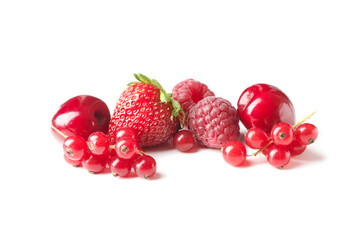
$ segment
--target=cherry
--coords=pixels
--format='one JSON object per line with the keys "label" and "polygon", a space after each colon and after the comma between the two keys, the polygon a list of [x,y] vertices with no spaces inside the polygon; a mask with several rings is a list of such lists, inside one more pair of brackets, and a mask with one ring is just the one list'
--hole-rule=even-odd
{"label": "cherry", "polygon": [[115,148],[117,155],[121,158],[129,159],[133,157],[137,152],[138,148],[137,142],[133,139],[131,138],[127,138],[129,139],[121,139],[116,143]]}
{"label": "cherry", "polygon": [[195,140],[193,135],[190,131],[186,130],[180,130],[174,135],[173,139],[173,143],[176,149],[182,152],[186,152],[192,149],[195,145]]}
{"label": "cherry", "polygon": [[271,132],[271,136],[274,143],[274,144],[279,145],[286,146],[290,144],[293,140],[294,136],[294,131],[293,127],[286,123],[278,123],[272,128]]}
{"label": "cherry", "polygon": [[135,160],[129,159],[120,158],[117,156],[115,156],[111,158],[110,163],[111,161],[110,167],[111,171],[114,176],[118,176],[123,177],[127,176],[131,171],[134,161]]}
{"label": "cherry", "polygon": [[273,86],[266,84],[256,84],[244,90],[239,99],[237,104],[238,108],[238,114],[241,121],[247,129],[254,127],[259,127],[263,129],[266,133],[269,133],[274,125],[280,122],[284,122],[288,123],[292,125],[295,123],[295,113],[293,105],[289,98],[279,89]]}
{"label": "cherry", "polygon": [[103,155],[109,152],[110,143],[108,137],[102,132],[93,132],[88,138],[88,147],[92,154],[95,155]]}
{"label": "cherry", "polygon": [[262,128],[253,127],[248,130],[245,136],[245,142],[250,148],[255,149],[260,149],[269,143],[268,137],[264,130],[260,129]]}
{"label": "cherry", "polygon": [[125,127],[121,127],[123,128],[119,128],[119,129],[116,133],[116,142],[122,140],[122,139],[131,138],[135,140],[137,140],[137,134],[135,130],[131,128]]}
{"label": "cherry", "polygon": [[[77,135],[87,139],[90,134],[97,131],[100,131],[104,133],[107,133],[110,120],[110,113],[108,108],[106,104],[101,100],[95,97],[86,95],[81,95],[72,98],[65,102],[61,106],[52,119],[52,125],[66,136]],[[55,130],[57,138],[61,136],[58,131]]]}
{"label": "cherry", "polygon": [[295,132],[296,138],[299,143],[306,145],[312,144],[317,139],[318,135],[318,129],[312,124],[308,123],[304,123],[297,127],[297,128]]}
{"label": "cherry", "polygon": [[69,158],[68,158],[66,154],[64,154],[64,160],[69,164],[75,167],[77,167],[81,166],[82,162],[82,160],[73,160]]}
{"label": "cherry", "polygon": [[103,156],[97,156],[90,154],[87,155],[87,156],[82,162],[83,167],[91,173],[98,173],[103,171],[106,166],[106,158]]}
{"label": "cherry", "polygon": [[236,141],[230,141],[226,143],[222,149],[222,152],[224,160],[231,165],[236,166],[240,165],[244,162],[245,162],[247,154],[246,153],[246,149],[244,145],[240,142]]}
{"label": "cherry", "polygon": [[75,161],[83,159],[87,153],[88,149],[87,143],[86,143],[85,139],[80,136],[76,135],[74,135],[66,138],[63,143],[63,148],[65,155],[65,156],[71,160],[75,160]]}
{"label": "cherry", "polygon": [[141,155],[135,159],[134,164],[134,170],[137,175],[138,176],[147,179],[153,176],[156,172],[157,167],[156,162],[153,157],[152,157],[148,155],[144,154],[145,155]]}
{"label": "cherry", "polygon": [[302,154],[306,149],[307,147],[308,146],[301,144],[299,141],[298,142],[294,136],[294,139],[291,144],[287,146],[291,154],[291,156],[294,156]]}
{"label": "cherry", "polygon": [[267,161],[273,166],[281,169],[290,162],[291,155],[290,152],[286,146],[275,145],[270,148],[268,153],[267,156]]}

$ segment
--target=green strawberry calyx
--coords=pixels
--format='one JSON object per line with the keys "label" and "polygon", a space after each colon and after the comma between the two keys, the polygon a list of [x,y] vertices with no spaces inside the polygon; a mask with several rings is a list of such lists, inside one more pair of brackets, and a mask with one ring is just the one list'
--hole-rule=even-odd
{"label": "green strawberry calyx", "polygon": [[[150,78],[142,74],[138,73],[139,74],[134,74],[135,77],[139,82],[153,85],[160,89],[160,101],[166,103],[170,102],[172,106],[172,111],[171,120],[173,120],[175,116],[176,118],[180,119],[182,125],[185,121],[185,114],[179,103],[179,102],[172,98],[172,94],[166,92],[158,81],[154,79],[150,79]],[[127,85],[129,86],[138,82],[132,82]]]}

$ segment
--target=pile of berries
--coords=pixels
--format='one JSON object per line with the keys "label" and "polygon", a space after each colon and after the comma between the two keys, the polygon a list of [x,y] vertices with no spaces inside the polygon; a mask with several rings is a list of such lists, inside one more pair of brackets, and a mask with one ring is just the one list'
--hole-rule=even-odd
{"label": "pile of berries", "polygon": [[120,128],[116,134],[116,145],[111,145],[108,137],[102,132],[95,132],[90,135],[87,140],[78,135],[66,136],[63,143],[64,157],[66,162],[74,166],[82,166],[91,173],[100,173],[108,166],[114,176],[127,177],[133,169],[137,176],[147,178],[152,177],[156,172],[156,163],[154,158],[144,153],[142,149],[138,147],[137,140],[137,136],[134,130],[130,128]]}
{"label": "pile of berries", "polygon": [[[265,84],[256,84],[244,90],[239,100],[237,109],[226,99],[217,96],[204,84],[193,79],[189,79],[179,82],[173,89],[171,94],[166,92],[158,81],[141,74],[135,74],[136,81],[130,83],[120,96],[111,119],[107,106],[99,99],[88,96],[79,96],[71,99],[64,103],[52,120],[52,128],[65,138],[63,145],[65,161],[74,166],[82,166],[91,173],[100,173],[108,166],[114,176],[127,177],[133,169],[137,176],[148,179],[156,174],[156,162],[153,157],[146,154],[140,147],[149,147],[164,143],[173,137],[173,143],[175,148],[182,152],[191,152],[197,143],[209,148],[216,148],[221,149],[224,160],[231,165],[236,166],[243,164],[248,157],[263,153],[271,165],[281,169],[289,163],[292,156],[299,155],[303,153],[309,144],[313,143],[318,137],[318,130],[313,124],[303,123],[311,117],[313,113],[295,125],[291,126],[295,121],[294,107],[288,97],[278,88]],[[240,133],[239,120],[248,130],[245,135],[245,144],[252,149],[259,150],[248,156],[246,148],[240,140]],[[75,111],[79,114],[67,114]]]}
{"label": "pile of berries", "polygon": [[307,123],[300,123],[293,126],[287,123],[282,122],[276,124],[272,129],[269,136],[263,129],[256,127],[250,128],[245,135],[245,144],[252,149],[258,149],[258,151],[251,155],[247,155],[245,146],[241,142],[233,141],[228,142],[222,149],[223,158],[230,164],[234,166],[240,165],[246,161],[247,156],[255,156],[261,153],[267,157],[267,161],[273,166],[281,169],[289,163],[292,156],[300,155],[306,150],[307,146],[315,142],[318,136],[318,129],[313,124]]}

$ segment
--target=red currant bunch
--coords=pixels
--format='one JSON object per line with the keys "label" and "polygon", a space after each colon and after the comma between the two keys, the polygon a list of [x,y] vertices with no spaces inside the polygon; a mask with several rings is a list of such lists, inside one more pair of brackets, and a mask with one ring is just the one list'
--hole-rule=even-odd
{"label": "red currant bunch", "polygon": [[314,142],[318,136],[318,129],[312,124],[302,123],[311,117],[314,113],[313,113],[294,126],[282,122],[275,125],[270,132],[270,138],[261,128],[253,128],[249,129],[245,136],[245,142],[251,149],[260,149],[251,156],[255,156],[261,152],[267,157],[267,161],[273,166],[281,169],[289,163],[292,156],[300,155],[305,151],[308,145]]}
{"label": "red currant bunch", "polygon": [[102,132],[95,132],[90,135],[87,140],[78,135],[67,136],[53,126],[51,127],[66,139],[63,142],[64,157],[65,161],[75,167],[82,166],[91,173],[100,173],[108,166],[114,176],[125,177],[129,175],[133,169],[136,175],[148,179],[155,175],[157,169],[155,160],[144,152],[137,144],[137,134],[132,128],[122,128],[117,131],[115,145],[111,145],[108,137]]}

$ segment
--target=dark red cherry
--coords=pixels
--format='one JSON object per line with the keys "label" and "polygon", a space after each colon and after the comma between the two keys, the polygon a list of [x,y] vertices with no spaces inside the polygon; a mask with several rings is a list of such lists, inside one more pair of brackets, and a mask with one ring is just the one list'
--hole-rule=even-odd
{"label": "dark red cherry", "polygon": [[241,121],[247,129],[254,127],[258,127],[262,129],[267,133],[269,133],[274,125],[280,122],[284,122],[294,126],[295,122],[295,113],[293,105],[289,98],[279,89],[273,86],[266,84],[256,84],[244,90],[238,101],[237,108],[238,114]]}
{"label": "dark red cherry", "polygon": [[[59,109],[52,119],[52,125],[64,134],[68,136],[78,135],[86,139],[91,133],[99,131],[107,134],[109,122],[110,122],[110,113],[108,108],[106,104],[101,100],[95,97],[86,95],[81,95],[72,98],[67,101],[61,105]],[[59,134],[54,131],[56,135],[62,138]]]}

